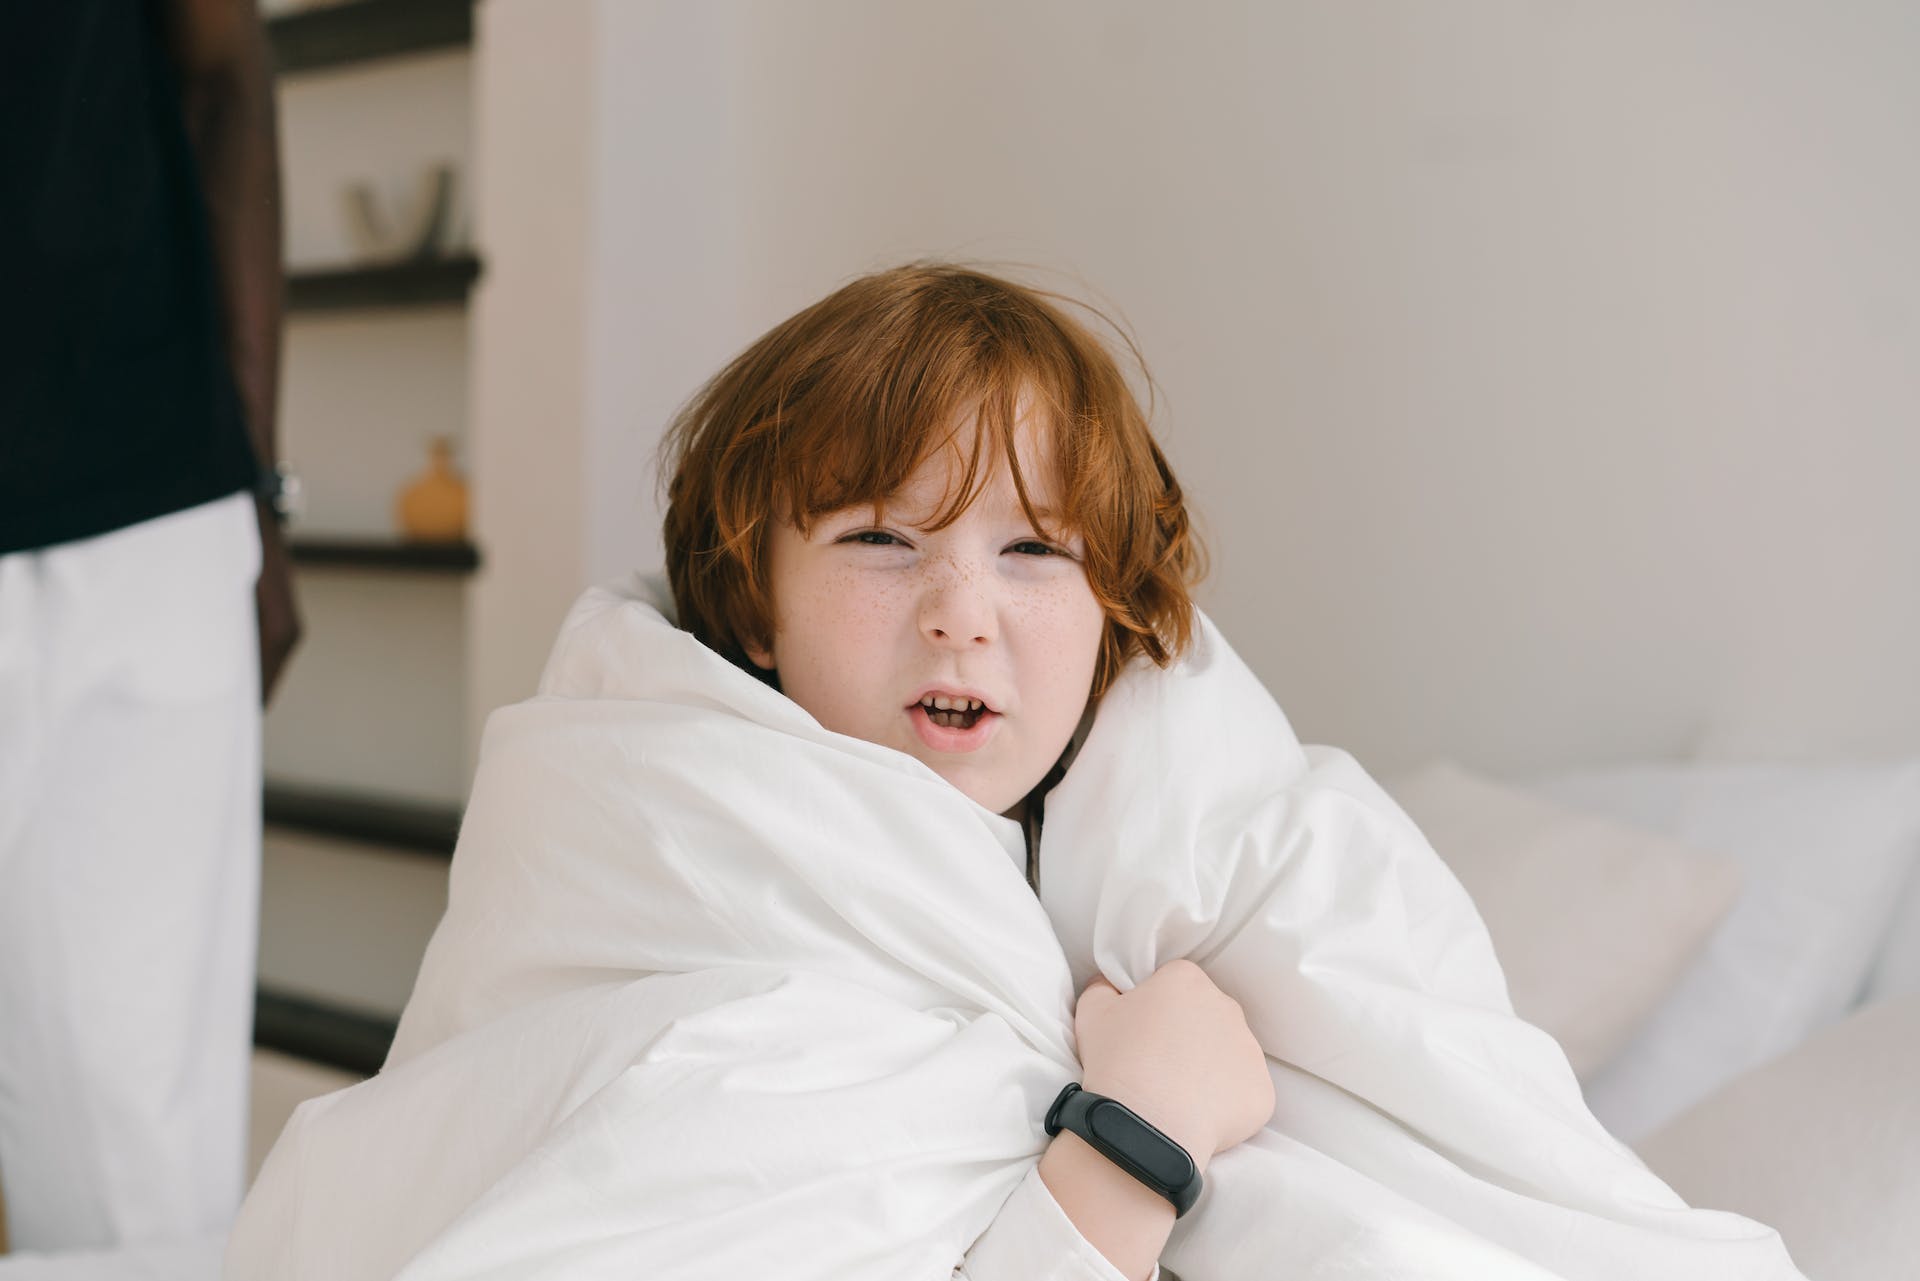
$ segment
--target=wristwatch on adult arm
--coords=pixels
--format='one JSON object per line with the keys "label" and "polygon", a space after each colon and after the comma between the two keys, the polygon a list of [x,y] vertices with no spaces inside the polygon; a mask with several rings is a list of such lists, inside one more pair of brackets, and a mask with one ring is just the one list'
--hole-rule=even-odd
{"label": "wristwatch on adult arm", "polygon": [[1195,1205],[1204,1182],[1189,1154],[1180,1145],[1116,1100],[1084,1090],[1078,1083],[1066,1084],[1049,1109],[1044,1122],[1047,1135],[1052,1136],[1065,1129],[1074,1133],[1129,1174],[1172,1203],[1179,1218]]}
{"label": "wristwatch on adult arm", "polygon": [[299,514],[302,506],[302,490],[300,480],[286,463],[281,463],[271,467],[262,466],[257,469],[254,491],[255,496],[273,515],[277,524],[284,528],[292,518]]}

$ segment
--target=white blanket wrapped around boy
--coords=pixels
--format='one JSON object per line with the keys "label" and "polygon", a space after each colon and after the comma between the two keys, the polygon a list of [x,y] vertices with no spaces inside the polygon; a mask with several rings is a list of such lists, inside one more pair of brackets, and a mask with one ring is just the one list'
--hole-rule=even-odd
{"label": "white blanket wrapped around boy", "polygon": [[567,620],[535,697],[491,716],[453,868],[450,902],[381,1075],[301,1107],[264,1168],[231,1242],[229,1277],[438,1279],[573,1276],[945,1280],[1045,1148],[1044,1110],[1077,1071],[1073,998],[1097,970],[1125,991],[1177,956],[1194,959],[1238,1003],[1269,1058],[1278,1107],[1264,1132],[1213,1160],[1201,1202],[1177,1224],[1162,1259],[1186,1281],[1368,1277],[1767,1280],[1799,1277],[1776,1233],[1741,1216],[1688,1207],[1589,1115],[1563,1053],[1548,1035],[1514,1017],[1488,936],[1467,895],[1402,812],[1343,751],[1301,746],[1266,690],[1204,618],[1193,651],[1166,671],[1136,659],[1106,693],[1045,814],[1039,899],[1025,882],[1022,832],[904,753],[836,733],[675,626],[664,578],[584,594]]}

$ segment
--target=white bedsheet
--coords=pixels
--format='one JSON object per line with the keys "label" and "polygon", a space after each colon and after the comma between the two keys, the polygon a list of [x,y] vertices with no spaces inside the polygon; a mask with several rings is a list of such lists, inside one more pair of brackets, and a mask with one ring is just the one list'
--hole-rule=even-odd
{"label": "white bedsheet", "polygon": [[1061,1084],[1078,1077],[1071,1036],[1072,997],[1097,969],[1125,990],[1169,959],[1189,955],[1241,1004],[1269,1056],[1279,1104],[1267,1130],[1214,1162],[1203,1201],[1176,1228],[1164,1260],[1187,1281],[1387,1277],[1768,1280],[1799,1277],[1773,1231],[1735,1215],[1689,1208],[1589,1116],[1563,1054],[1547,1035],[1513,1017],[1488,938],[1467,896],[1400,811],[1343,751],[1299,746],[1278,707],[1205,620],[1194,655],[1170,673],[1137,664],[1109,692],[1069,773],[1049,798],[1038,901],[1019,874],[1020,832],[902,753],[838,735],[670,625],[660,578],[586,593],[565,624],[536,698],[493,714],[453,868],[450,902],[382,1075],[299,1108],[244,1207],[228,1256],[228,1277],[361,1277],[946,1278],[1045,1146],[1039,1118]]}

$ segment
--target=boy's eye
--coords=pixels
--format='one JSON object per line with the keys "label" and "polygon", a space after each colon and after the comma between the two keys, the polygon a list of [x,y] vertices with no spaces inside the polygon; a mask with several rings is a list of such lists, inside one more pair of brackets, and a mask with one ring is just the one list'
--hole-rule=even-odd
{"label": "boy's eye", "polygon": [[[838,542],[880,547],[907,545],[895,535],[885,530],[862,530],[843,536]],[[1039,540],[1027,539],[1011,544],[1008,550],[1041,557],[1058,556],[1070,558],[1070,554],[1059,548]]]}

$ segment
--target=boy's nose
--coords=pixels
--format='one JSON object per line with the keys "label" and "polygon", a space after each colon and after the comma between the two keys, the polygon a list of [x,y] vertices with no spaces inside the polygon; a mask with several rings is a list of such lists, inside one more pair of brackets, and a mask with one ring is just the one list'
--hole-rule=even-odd
{"label": "boy's nose", "polygon": [[946,574],[929,584],[922,597],[919,623],[924,636],[937,644],[965,647],[989,643],[997,636],[996,614],[989,585],[977,582],[963,570]]}

